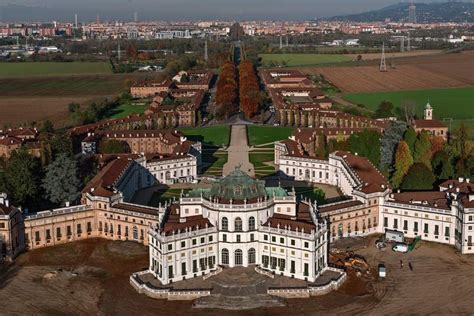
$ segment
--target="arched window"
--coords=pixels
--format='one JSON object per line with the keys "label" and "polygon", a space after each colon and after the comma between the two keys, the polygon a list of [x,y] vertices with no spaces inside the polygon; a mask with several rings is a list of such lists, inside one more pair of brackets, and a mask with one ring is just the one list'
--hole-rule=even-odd
{"label": "arched window", "polygon": [[248,251],[248,263],[251,264],[255,264],[256,262],[256,252],[254,248],[250,248]]}
{"label": "arched window", "polygon": [[243,263],[243,255],[242,250],[238,249],[236,251],[235,249],[234,257],[234,261],[235,265],[242,265]]}
{"label": "arched window", "polygon": [[226,248],[222,249],[221,258],[222,264],[227,265],[229,264],[229,253],[228,249],[224,249]]}
{"label": "arched window", "polygon": [[224,231],[228,231],[228,219],[225,217],[223,217],[221,221],[221,229]]}
{"label": "arched window", "polygon": [[235,220],[234,225],[234,231],[242,231],[242,219],[239,217],[238,216]]}
{"label": "arched window", "polygon": [[255,230],[255,219],[253,216],[249,218],[249,230]]}

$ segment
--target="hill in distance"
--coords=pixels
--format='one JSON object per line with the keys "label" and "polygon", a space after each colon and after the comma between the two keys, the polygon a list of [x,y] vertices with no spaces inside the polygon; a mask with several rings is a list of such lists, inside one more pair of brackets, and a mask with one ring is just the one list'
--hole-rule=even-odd
{"label": "hill in distance", "polygon": [[[444,2],[442,3],[415,3],[416,9],[416,16],[418,24],[419,23],[452,22],[474,22],[474,3],[470,2]],[[388,19],[393,22],[407,22],[408,18],[408,11],[409,3],[405,2],[385,7],[381,9],[358,14],[331,17],[327,20],[340,21],[365,22],[382,22]]]}

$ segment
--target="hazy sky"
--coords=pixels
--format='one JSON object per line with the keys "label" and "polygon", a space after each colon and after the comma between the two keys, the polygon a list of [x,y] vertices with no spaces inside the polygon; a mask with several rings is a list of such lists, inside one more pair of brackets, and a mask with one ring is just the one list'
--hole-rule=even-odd
{"label": "hazy sky", "polygon": [[[395,0],[1,0],[9,3],[45,7],[55,15],[72,15],[76,12],[81,15],[80,20],[87,20],[94,19],[97,12],[105,19],[131,19],[134,11],[138,12],[139,19],[165,19],[170,20],[193,19],[235,19],[239,20],[254,19],[309,19],[317,17],[363,12],[372,9],[376,9],[399,2]],[[8,18],[4,13],[3,18]]]}

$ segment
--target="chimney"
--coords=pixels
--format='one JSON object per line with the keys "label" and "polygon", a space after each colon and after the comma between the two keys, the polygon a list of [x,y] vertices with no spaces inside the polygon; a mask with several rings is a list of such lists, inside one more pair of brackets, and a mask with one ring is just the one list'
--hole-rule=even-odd
{"label": "chimney", "polygon": [[464,178],[463,177],[459,177],[458,180],[461,184],[462,183],[464,182]]}

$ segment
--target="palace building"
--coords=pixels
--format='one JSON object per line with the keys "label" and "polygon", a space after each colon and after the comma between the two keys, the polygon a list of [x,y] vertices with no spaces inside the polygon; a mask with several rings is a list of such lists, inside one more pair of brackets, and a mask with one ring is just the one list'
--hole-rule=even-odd
{"label": "palace building", "polygon": [[304,141],[295,138],[296,133],[292,138],[275,143],[275,163],[282,175],[296,180],[333,185],[338,187],[346,198],[333,203],[318,206],[318,213],[329,222],[330,240],[346,237],[362,236],[374,233],[384,233],[387,229],[400,231],[409,238],[420,236],[423,240],[444,243],[454,246],[464,254],[474,253],[474,186],[469,179],[448,180],[439,186],[439,191],[425,191],[393,192],[387,180],[368,159],[346,152],[334,152],[326,159],[317,158],[304,148]]}
{"label": "palace building", "polygon": [[289,193],[280,187],[265,187],[264,182],[253,179],[238,168],[232,173],[216,182],[210,189],[196,189],[181,197],[177,203],[172,204],[166,209],[162,221],[151,229],[149,234],[150,264],[149,270],[164,284],[191,278],[209,273],[219,265],[231,267],[257,265],[266,270],[289,277],[313,281],[327,266],[327,229],[325,220],[319,217],[313,202],[298,200],[294,193]]}

